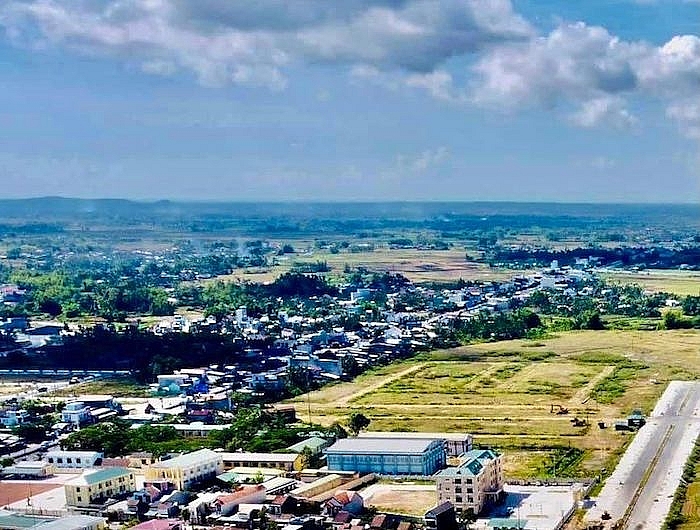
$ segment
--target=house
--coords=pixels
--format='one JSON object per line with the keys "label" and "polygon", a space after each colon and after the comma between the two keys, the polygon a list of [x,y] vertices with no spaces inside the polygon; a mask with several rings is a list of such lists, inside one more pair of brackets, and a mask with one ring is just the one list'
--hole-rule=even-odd
{"label": "house", "polygon": [[414,439],[398,437],[390,438],[362,438],[356,437],[340,439],[326,450],[328,469],[334,471],[352,471],[364,473],[373,473],[389,475],[411,475],[428,476],[445,467],[446,461],[445,443],[441,440],[429,439]]}
{"label": "house", "polygon": [[266,488],[262,485],[245,485],[228,494],[220,495],[212,504],[212,508],[215,513],[226,516],[230,515],[236,511],[239,505],[244,504],[257,504],[264,503],[266,494]]}
{"label": "house", "polygon": [[75,425],[82,425],[92,421],[92,416],[91,409],[83,402],[77,401],[66,404],[64,408],[61,412],[61,421],[67,423]]}
{"label": "house", "polygon": [[299,471],[303,468],[304,460],[301,454],[293,453],[261,453],[239,452],[225,452],[220,454],[223,461],[223,466],[226,470],[238,467],[273,468],[283,470],[288,472]]}
{"label": "house", "polygon": [[58,450],[47,452],[43,460],[48,463],[54,465],[57,470],[74,469],[86,469],[101,465],[103,457],[103,453],[91,451],[63,451]]}
{"label": "house", "polygon": [[142,468],[152,464],[157,461],[156,460],[151,452],[138,452],[127,455],[126,457],[128,461],[128,467],[133,468]]}
{"label": "house", "polygon": [[21,425],[29,419],[29,415],[27,411],[23,409],[8,409],[0,412],[0,423],[5,427],[12,428]]}
{"label": "house", "polygon": [[286,450],[292,453],[302,453],[303,451],[308,449],[312,455],[320,455],[329,444],[329,440],[316,436],[314,436],[301,441],[286,448]]}
{"label": "house", "polygon": [[456,518],[456,514],[454,506],[449,502],[444,502],[425,513],[424,518],[424,522],[426,530],[458,530],[458,526]]}
{"label": "house", "polygon": [[180,516],[182,508],[186,507],[191,501],[193,496],[190,492],[177,490],[167,495],[164,496],[157,501],[151,504],[150,508],[145,515],[150,518],[175,518]]}
{"label": "house", "polygon": [[86,507],[98,504],[103,504],[108,498],[123,496],[135,490],[135,477],[133,472],[125,468],[106,468],[98,470],[85,472],[79,477],[67,481],[64,485],[67,506]]}
{"label": "house", "polygon": [[331,498],[322,504],[321,511],[322,514],[327,516],[334,517],[342,511],[354,515],[358,515],[364,510],[364,501],[360,494],[355,491],[339,491]]}
{"label": "house", "polygon": [[14,478],[31,479],[36,479],[45,478],[53,475],[56,472],[54,466],[46,462],[38,461],[19,461],[12,465],[0,470],[0,475],[5,476],[13,476]]}
{"label": "house", "polygon": [[154,519],[153,520],[145,521],[130,528],[133,530],[182,530],[182,521],[175,519]]}
{"label": "house", "polygon": [[471,510],[475,515],[481,513],[486,506],[499,502],[504,495],[503,490],[505,481],[502,464],[502,456],[490,450],[473,450],[461,456],[459,466],[445,469],[436,475],[437,498],[439,503],[449,502],[459,511]]}
{"label": "house", "polygon": [[222,453],[217,453],[208,449],[201,449],[177,457],[152,464],[145,469],[145,484],[153,484],[162,490],[177,489],[187,489],[193,485],[215,477],[223,471],[222,458]]}

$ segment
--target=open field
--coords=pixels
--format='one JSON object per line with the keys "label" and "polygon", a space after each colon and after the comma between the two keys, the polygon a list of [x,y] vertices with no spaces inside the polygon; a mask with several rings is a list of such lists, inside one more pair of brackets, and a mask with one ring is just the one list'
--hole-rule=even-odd
{"label": "open field", "polygon": [[466,260],[464,249],[436,250],[397,249],[378,248],[373,251],[333,254],[327,251],[318,251],[286,255],[274,266],[266,268],[250,268],[238,270],[229,275],[217,277],[221,280],[236,280],[256,282],[271,282],[281,274],[290,270],[295,264],[312,263],[319,261],[326,261],[331,269],[330,276],[342,274],[346,266],[351,268],[364,267],[373,271],[385,271],[402,274],[414,282],[468,280],[482,280],[486,281],[508,279],[522,271],[515,270],[492,268],[485,264]]}
{"label": "open field", "polygon": [[51,392],[47,395],[54,397],[75,397],[81,395],[90,395],[99,394],[110,395],[114,397],[146,397],[150,395],[148,387],[140,384],[134,379],[130,377],[116,377],[114,378],[93,380],[64,387]]}
{"label": "open field", "polygon": [[656,292],[667,292],[682,296],[691,295],[700,295],[700,271],[658,270],[645,270],[641,271],[624,271],[606,272],[603,277],[612,281],[617,281],[624,284],[637,284],[646,289]]}
{"label": "open field", "polygon": [[[371,429],[392,431],[464,431],[474,433],[477,445],[501,448],[506,454],[506,471],[510,476],[595,475],[603,468],[612,469],[631,436],[614,431],[610,423],[627,416],[636,407],[648,414],[670,379],[696,379],[700,373],[696,360],[700,349],[700,331],[592,331],[563,333],[553,338],[535,341],[522,340],[479,344],[436,352],[369,372],[351,383],[338,384],[312,393],[310,397],[311,420],[326,424],[345,420],[351,410],[361,411],[372,420]],[[307,395],[295,398],[301,418],[307,419]],[[589,421],[589,426],[575,427],[571,420],[576,417]],[[567,408],[569,414],[556,414],[559,406]],[[605,422],[607,428],[600,429],[597,422]]]}

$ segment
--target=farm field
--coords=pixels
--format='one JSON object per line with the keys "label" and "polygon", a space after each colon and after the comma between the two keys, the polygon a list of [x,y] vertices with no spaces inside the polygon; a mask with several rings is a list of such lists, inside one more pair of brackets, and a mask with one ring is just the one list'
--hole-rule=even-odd
{"label": "farm field", "polygon": [[625,284],[636,284],[651,291],[658,292],[667,292],[682,296],[691,295],[700,295],[700,271],[658,270],[645,270],[641,271],[631,271],[607,272],[602,275],[605,279],[619,282]]}
{"label": "farm field", "polygon": [[[313,421],[325,424],[344,422],[351,411],[360,411],[371,419],[370,430],[401,431],[457,431],[474,433],[476,445],[493,447],[505,453],[506,472],[510,477],[594,476],[604,468],[612,469],[631,436],[614,430],[611,425],[637,408],[649,413],[668,380],[698,378],[697,357],[700,352],[700,332],[691,330],[675,331],[587,331],[563,333],[551,338],[537,341],[521,340],[479,344],[434,352],[369,372],[350,383],[337,384],[295,399],[300,418],[306,419],[309,409]],[[585,421],[589,425],[573,426],[573,418]],[[599,429],[598,422],[604,422],[607,428]]]}
{"label": "farm field", "polygon": [[238,280],[256,282],[271,282],[281,274],[290,270],[295,263],[314,263],[321,260],[327,262],[331,269],[330,275],[342,274],[347,264],[350,268],[363,267],[375,271],[385,271],[403,274],[413,282],[468,280],[482,280],[486,281],[507,279],[521,272],[517,270],[492,268],[485,264],[465,260],[465,249],[434,250],[400,249],[377,248],[373,251],[333,254],[327,251],[318,251],[288,255],[283,257],[279,264],[271,267],[240,269],[229,275],[217,277],[217,280]]}

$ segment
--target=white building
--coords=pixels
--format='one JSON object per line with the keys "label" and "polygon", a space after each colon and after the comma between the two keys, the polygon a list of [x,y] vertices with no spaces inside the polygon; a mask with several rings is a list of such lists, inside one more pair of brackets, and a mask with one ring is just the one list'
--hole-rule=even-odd
{"label": "white building", "polygon": [[65,405],[65,407],[61,412],[61,418],[62,422],[78,425],[83,424],[91,420],[92,417],[90,408],[81,401],[76,401]]}
{"label": "white building", "polygon": [[499,502],[504,495],[503,490],[505,483],[502,464],[502,456],[490,450],[473,450],[460,457],[461,462],[459,466],[445,469],[436,474],[437,496],[438,505],[450,501],[457,512],[469,510],[478,515],[487,505]]}
{"label": "white building", "polygon": [[202,449],[150,465],[145,469],[145,480],[146,484],[167,485],[180,490],[186,489],[195,484],[215,477],[223,471],[222,458],[221,454],[208,449]]}
{"label": "white building", "polygon": [[59,469],[85,469],[94,467],[100,465],[103,458],[103,453],[90,451],[48,451],[43,460]]}

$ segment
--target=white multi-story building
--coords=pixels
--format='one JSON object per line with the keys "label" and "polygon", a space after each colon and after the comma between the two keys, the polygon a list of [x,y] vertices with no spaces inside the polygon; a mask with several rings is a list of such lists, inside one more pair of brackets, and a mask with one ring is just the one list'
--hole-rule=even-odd
{"label": "white multi-story building", "polygon": [[436,476],[438,504],[449,501],[458,512],[470,511],[474,514],[479,514],[487,505],[499,502],[503,498],[504,477],[502,463],[502,456],[490,450],[471,450],[460,457],[460,465],[442,470]]}
{"label": "white multi-story building", "polygon": [[150,465],[145,469],[145,483],[150,484],[167,486],[182,490],[200,482],[210,479],[223,472],[222,455],[209,449],[202,449]]}
{"label": "white multi-story building", "polygon": [[64,408],[61,412],[61,418],[63,422],[78,425],[86,423],[90,421],[92,417],[91,410],[83,401],[77,401],[66,404]]}

